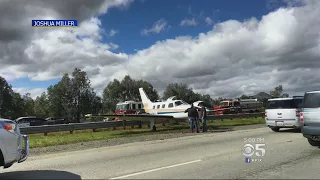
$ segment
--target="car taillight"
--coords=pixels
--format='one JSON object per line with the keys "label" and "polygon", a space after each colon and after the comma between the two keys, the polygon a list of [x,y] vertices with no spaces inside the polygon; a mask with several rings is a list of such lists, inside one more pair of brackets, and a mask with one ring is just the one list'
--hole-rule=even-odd
{"label": "car taillight", "polygon": [[296,117],[299,117],[300,115],[300,111],[298,110],[296,110]]}
{"label": "car taillight", "polygon": [[3,126],[4,129],[12,133],[14,133],[15,129],[15,124],[9,123],[4,123]]}
{"label": "car taillight", "polygon": [[265,117],[267,117],[267,112],[265,110]]}
{"label": "car taillight", "polygon": [[303,113],[301,111],[299,115],[300,116],[299,119],[300,119],[300,123],[304,123]]}

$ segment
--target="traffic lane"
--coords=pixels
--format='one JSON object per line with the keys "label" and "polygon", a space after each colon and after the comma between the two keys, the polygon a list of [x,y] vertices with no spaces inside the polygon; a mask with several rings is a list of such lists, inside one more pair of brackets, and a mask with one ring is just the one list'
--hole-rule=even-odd
{"label": "traffic lane", "polygon": [[[271,132],[263,128],[259,129],[251,130],[246,130],[222,133],[203,134],[199,134],[195,136],[190,136],[172,139],[159,140],[155,141],[139,142],[120,145],[109,147],[98,148],[86,150],[68,152],[52,154],[51,155],[33,156],[29,157],[27,161],[21,164],[16,164],[11,168],[4,171],[13,169],[22,170],[29,166],[36,168],[46,167],[51,168],[53,163],[58,166],[63,165],[71,166],[73,161],[75,160],[80,163],[84,163],[93,161],[98,162],[102,159],[106,161],[111,161],[119,159],[126,159],[132,157],[140,158],[138,156],[145,156],[151,154],[159,154],[172,151],[177,151],[178,154],[180,149],[187,149],[191,146],[201,146],[205,144],[212,143],[217,144],[224,144],[225,141],[232,142],[242,142],[242,138],[248,138],[248,137],[268,134]],[[66,160],[71,159],[71,162]]]}
{"label": "traffic lane", "polygon": [[[30,163],[34,163],[35,165],[40,161],[61,161],[61,159],[72,158],[77,159],[77,161],[81,161],[86,162],[88,158],[92,158],[91,155],[93,152],[98,158],[100,155],[107,156],[107,159],[110,160],[134,156],[144,155],[152,153],[157,153],[165,151],[169,151],[177,149],[182,149],[187,148],[196,144],[199,145],[210,143],[217,143],[215,144],[225,143],[225,141],[231,142],[232,141],[239,142],[239,140],[253,136],[255,137],[259,135],[262,136],[266,135],[270,133],[267,129],[263,128],[252,130],[244,130],[231,132],[219,133],[198,134],[195,136],[191,136],[176,138],[161,140],[131,143],[108,147],[96,148],[86,150],[57,153],[48,155],[34,156],[30,156],[27,161],[17,166],[23,168],[25,164]],[[175,146],[171,146],[172,143]]]}
{"label": "traffic lane", "polygon": [[282,143],[283,139],[278,137],[285,137],[285,139],[291,139],[298,138],[302,139],[302,135],[295,133],[275,133],[266,128],[260,129],[248,130],[214,134],[208,134],[190,137],[186,137],[174,139],[169,139],[161,141],[157,141],[134,143],[112,147],[87,150],[75,152],[59,153],[55,155],[32,157],[24,163],[15,165],[11,168],[4,171],[39,170],[67,170],[70,172],[81,175],[82,178],[107,178],[125,175],[172,165],[209,157],[222,158],[227,155],[240,155],[244,138],[265,138],[265,142]]}
{"label": "traffic lane", "polygon": [[[222,156],[196,156],[199,158],[201,157],[200,161],[195,161],[191,163],[186,163],[182,165],[171,165],[155,169],[151,169],[121,176],[115,177],[112,179],[170,179],[174,178],[183,179],[236,179],[264,179],[268,178],[272,179],[283,178],[307,179],[320,178],[320,176],[316,169],[320,164],[319,158],[320,156],[320,150],[309,145],[305,138],[302,137],[298,134],[291,134],[287,136],[283,133],[275,133],[272,138],[277,138],[277,140],[266,142],[266,155],[259,161],[248,163],[245,162],[245,158],[241,154],[241,152],[235,153],[231,152],[227,153]],[[269,141],[272,137],[267,137]],[[311,168],[308,166],[314,166]]]}
{"label": "traffic lane", "polygon": [[305,157],[297,158],[296,160],[289,163],[284,163],[276,167],[271,168],[265,170],[261,172],[257,172],[253,174],[253,173],[242,178],[245,179],[281,179],[279,178],[286,179],[320,179],[319,171],[320,161],[320,149],[317,147],[311,147],[313,153],[309,153],[304,156]]}

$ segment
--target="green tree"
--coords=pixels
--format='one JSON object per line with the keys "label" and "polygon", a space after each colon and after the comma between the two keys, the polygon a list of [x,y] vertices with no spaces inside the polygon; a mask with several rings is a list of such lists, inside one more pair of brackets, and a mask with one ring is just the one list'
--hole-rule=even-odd
{"label": "green tree", "polygon": [[213,106],[218,106],[223,99],[222,97],[218,97],[220,98],[213,99]]}
{"label": "green tree", "polygon": [[140,80],[136,80],[132,79],[129,75],[127,75],[120,81],[116,79],[115,78],[113,82],[110,82],[104,90],[103,93],[103,104],[105,111],[110,112],[114,112],[117,103],[120,102],[130,100],[137,101],[141,101],[139,90],[140,87],[142,87],[152,102],[153,101],[160,99],[158,93],[150,83],[146,81]]}
{"label": "green tree", "polygon": [[121,84],[119,80],[115,79],[114,81],[109,83],[105,89],[103,91],[103,104],[105,112],[114,112],[117,102],[119,102],[123,100],[122,95],[122,89]]}
{"label": "green tree", "polygon": [[134,91],[135,97],[134,97],[136,101],[141,101],[140,93],[139,92],[139,88],[143,88],[146,94],[147,94],[151,101],[155,101],[160,99],[160,97],[157,91],[153,86],[152,84],[146,81],[142,80],[137,80],[139,81],[135,81],[135,86]]}
{"label": "green tree", "polygon": [[164,92],[163,99],[166,99],[172,96],[176,96],[177,99],[181,99],[190,104],[195,102],[198,101],[203,101],[204,106],[209,107],[207,108],[212,108],[215,103],[213,99],[211,98],[209,94],[204,94],[204,95],[197,93],[194,92],[192,88],[187,88],[189,87],[185,84],[181,84],[176,83],[172,84],[169,84]]}
{"label": "green tree", "polygon": [[240,98],[241,99],[250,99],[250,97],[246,95],[243,94]]}
{"label": "green tree", "polygon": [[59,87],[59,84],[57,84],[55,85],[49,86],[47,89],[48,113],[49,116],[60,117],[64,115],[65,115],[63,111],[64,111],[64,108],[62,104],[62,93]]}
{"label": "green tree", "polygon": [[44,91],[40,96],[36,97],[35,101],[34,102],[34,112],[36,116],[42,117],[44,118],[49,117],[49,103],[47,94]]}
{"label": "green tree", "polygon": [[211,95],[206,94],[205,95],[201,95],[200,98],[201,102],[202,100],[204,105],[205,106],[209,108],[212,108],[214,104],[214,100],[209,96]]}
{"label": "green tree", "polygon": [[13,95],[14,93],[11,86],[7,82],[4,78],[0,76],[0,117],[5,118],[13,118],[14,114],[13,109]]}
{"label": "green tree", "polygon": [[24,101],[23,99],[19,93],[14,92],[12,95],[12,113],[13,111],[11,118],[14,119],[18,118],[19,117],[25,116],[26,113],[25,112],[24,107],[25,103],[24,105]]}
{"label": "green tree", "polygon": [[22,95],[23,102],[24,116],[33,116],[35,115],[34,110],[34,100],[32,98],[30,93],[26,93],[23,97]]}
{"label": "green tree", "polygon": [[270,94],[272,98],[282,98],[289,97],[289,94],[285,93],[283,93],[283,89],[282,85],[278,85],[280,86],[275,87],[273,91],[270,91]]}
{"label": "green tree", "polygon": [[95,114],[102,113],[102,101],[101,97],[97,96],[93,89],[89,89],[82,95],[81,99],[82,98],[81,113],[82,115],[89,114]]}
{"label": "green tree", "polygon": [[200,96],[195,94],[191,88],[188,88],[187,84],[177,83],[173,83],[175,84],[169,84],[165,90],[163,94],[163,99],[166,99],[172,96],[176,96],[176,99],[180,99],[185,101],[186,102],[190,104],[200,99]]}
{"label": "green tree", "polygon": [[201,100],[201,95],[197,93],[194,93],[192,88],[187,88],[189,87],[185,84],[180,83],[172,83],[174,84],[169,84],[164,92],[163,97],[163,99],[166,99],[172,96],[176,96],[176,99],[180,99],[185,101],[186,102],[190,104],[196,101]]}
{"label": "green tree", "polygon": [[85,115],[85,111],[90,112],[91,112],[91,109],[85,109],[85,107],[90,107],[91,102],[87,100],[93,100],[88,97],[93,91],[91,88],[90,81],[88,77],[86,72],[76,68],[75,69],[72,74],[71,85],[71,94],[72,92],[73,105],[74,109],[72,109],[74,116],[75,120],[80,123],[80,118]]}
{"label": "green tree", "polygon": [[75,68],[70,78],[68,73],[65,73],[60,82],[55,85],[48,88],[48,93],[47,98],[49,110],[48,111],[50,116],[61,117],[66,117],[72,122],[80,122],[80,118],[87,114],[100,113],[102,104],[101,98],[99,98],[91,87],[90,81],[88,77],[86,72],[79,69]]}

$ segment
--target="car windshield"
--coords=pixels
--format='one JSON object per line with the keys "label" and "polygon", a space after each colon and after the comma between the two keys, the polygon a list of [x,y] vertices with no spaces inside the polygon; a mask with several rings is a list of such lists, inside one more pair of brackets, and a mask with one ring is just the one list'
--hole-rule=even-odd
{"label": "car windshield", "polygon": [[228,106],[230,104],[227,102],[222,102],[221,101],[220,106]]}
{"label": "car windshield", "polygon": [[302,99],[289,99],[285,100],[274,100],[268,101],[267,105],[267,109],[292,109],[299,108],[299,106],[302,102]]}
{"label": "car windshield", "polygon": [[320,106],[320,93],[306,93],[304,97],[303,107],[306,108],[319,108]]}

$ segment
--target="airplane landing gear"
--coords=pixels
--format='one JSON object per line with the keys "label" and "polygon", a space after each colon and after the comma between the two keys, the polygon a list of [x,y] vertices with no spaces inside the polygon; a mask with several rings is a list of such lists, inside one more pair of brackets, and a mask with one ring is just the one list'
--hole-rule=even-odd
{"label": "airplane landing gear", "polygon": [[156,127],[157,126],[153,125],[152,130],[152,132],[155,132],[156,131]]}
{"label": "airplane landing gear", "polygon": [[153,117],[150,122],[150,127],[152,128],[151,131],[154,132],[156,131],[155,120]]}

